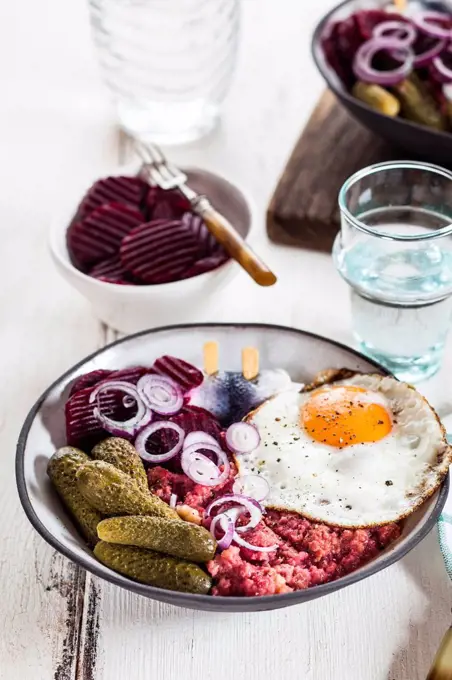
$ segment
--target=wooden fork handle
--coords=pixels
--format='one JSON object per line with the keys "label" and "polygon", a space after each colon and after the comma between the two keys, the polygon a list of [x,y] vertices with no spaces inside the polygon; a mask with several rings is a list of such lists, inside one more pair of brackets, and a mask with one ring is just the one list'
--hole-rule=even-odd
{"label": "wooden fork handle", "polygon": [[192,202],[193,208],[204,220],[209,230],[216,239],[224,248],[232,258],[236,260],[242,267],[253,279],[257,283],[262,286],[270,286],[276,283],[277,279],[275,275],[259,257],[254,252],[226,218],[219,213],[210,203],[207,198],[203,196],[199,196]]}

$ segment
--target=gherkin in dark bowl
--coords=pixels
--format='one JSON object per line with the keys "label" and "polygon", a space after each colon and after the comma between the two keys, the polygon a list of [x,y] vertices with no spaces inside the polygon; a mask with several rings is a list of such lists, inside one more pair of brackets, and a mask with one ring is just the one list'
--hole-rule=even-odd
{"label": "gherkin in dark bowl", "polygon": [[[346,0],[326,14],[318,24],[313,34],[311,47],[314,60],[317,67],[329,88],[348,111],[359,123],[394,146],[404,151],[406,156],[440,164],[447,167],[452,167],[452,132],[436,130],[400,117],[390,117],[379,112],[353,96],[327,61],[322,43],[322,40],[332,23],[346,19],[356,12],[371,9],[382,9],[388,7],[388,2],[383,0],[376,0],[372,3],[363,4],[362,0]],[[452,12],[452,6],[435,2],[429,2],[415,3],[422,6],[427,10]]]}

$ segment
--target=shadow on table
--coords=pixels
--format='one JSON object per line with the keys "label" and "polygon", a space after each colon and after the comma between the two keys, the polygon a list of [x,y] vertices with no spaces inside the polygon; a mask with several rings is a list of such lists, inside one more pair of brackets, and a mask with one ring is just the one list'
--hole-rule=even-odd
{"label": "shadow on table", "polygon": [[451,624],[451,609],[450,584],[438,546],[438,540],[435,528],[425,540],[402,561],[409,579],[410,577],[427,600],[422,614],[413,617],[408,630],[405,646],[396,652],[387,675],[387,680],[425,680],[443,635]]}

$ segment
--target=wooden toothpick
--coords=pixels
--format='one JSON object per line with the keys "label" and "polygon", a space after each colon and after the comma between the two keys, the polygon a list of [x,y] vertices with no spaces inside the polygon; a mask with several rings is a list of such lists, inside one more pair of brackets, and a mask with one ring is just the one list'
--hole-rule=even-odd
{"label": "wooden toothpick", "polygon": [[242,349],[242,373],[245,379],[250,380],[256,378],[259,373],[259,353],[257,349],[253,347],[246,347]]}
{"label": "wooden toothpick", "polygon": [[218,372],[219,360],[219,347],[217,342],[213,341],[209,341],[204,344],[203,349],[204,366],[204,370],[207,375],[212,375]]}

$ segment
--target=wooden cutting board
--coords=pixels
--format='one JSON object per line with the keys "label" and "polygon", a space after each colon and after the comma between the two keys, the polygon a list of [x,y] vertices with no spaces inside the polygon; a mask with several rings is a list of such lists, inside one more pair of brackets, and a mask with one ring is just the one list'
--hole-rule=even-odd
{"label": "wooden cutting board", "polygon": [[330,92],[326,91],[322,96],[299,139],[283,172],[269,206],[267,214],[267,230],[271,240],[278,243],[323,251],[330,251],[339,226],[339,215],[337,199],[340,188],[345,180],[356,171],[371,164],[402,157],[403,153],[393,148],[363,127],[351,117]]}

